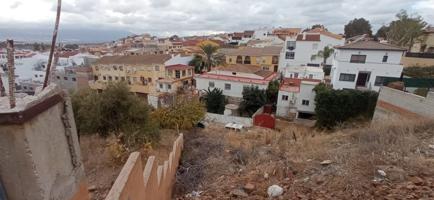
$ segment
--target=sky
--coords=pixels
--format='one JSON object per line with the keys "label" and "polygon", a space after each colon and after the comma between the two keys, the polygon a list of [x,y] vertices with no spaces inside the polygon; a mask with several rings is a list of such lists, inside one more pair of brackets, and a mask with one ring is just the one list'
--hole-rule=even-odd
{"label": "sky", "polygon": [[[434,25],[434,0],[329,0],[325,1],[317,0],[63,0],[62,7],[61,23],[60,28],[96,29],[107,30],[122,30],[138,34],[143,33],[149,33],[159,36],[167,36],[175,34],[183,36],[188,35],[198,35],[256,29],[263,27],[294,27],[307,28],[314,24],[323,24],[331,31],[337,33],[343,33],[343,27],[349,20],[362,17],[369,20],[375,32],[380,26],[393,20],[396,13],[403,9],[411,13],[416,13],[420,15],[430,24]],[[0,0],[0,28],[37,27],[52,27],[55,17],[57,0]]]}

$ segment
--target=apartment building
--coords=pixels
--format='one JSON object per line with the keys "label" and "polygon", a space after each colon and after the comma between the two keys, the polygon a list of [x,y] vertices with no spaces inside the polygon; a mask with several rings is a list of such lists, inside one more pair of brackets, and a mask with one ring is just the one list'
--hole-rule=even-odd
{"label": "apartment building", "polygon": [[266,47],[248,47],[227,51],[225,52],[226,62],[228,64],[236,64],[241,65],[239,64],[252,65],[259,66],[261,69],[270,71],[277,72],[278,67],[279,63],[279,57],[282,47],[276,46],[268,46]]}
{"label": "apartment building", "polygon": [[381,43],[373,41],[360,41],[341,46],[336,48],[333,58],[333,66],[331,70],[331,82],[334,89],[352,89],[371,90],[378,91],[383,84],[385,78],[390,77],[398,78],[402,75],[403,66],[401,63],[401,58],[406,50],[402,48],[388,44]]}

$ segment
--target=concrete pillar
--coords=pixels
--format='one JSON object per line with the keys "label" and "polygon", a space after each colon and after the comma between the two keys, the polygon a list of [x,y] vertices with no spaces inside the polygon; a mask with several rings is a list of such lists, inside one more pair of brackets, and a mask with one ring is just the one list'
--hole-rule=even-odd
{"label": "concrete pillar", "polygon": [[8,200],[33,200],[70,199],[88,199],[87,189],[84,170],[81,160],[80,150],[74,118],[69,98],[65,97],[61,89],[53,85],[50,85],[37,95],[17,98],[17,107],[12,110],[2,105],[7,101],[7,97],[0,97],[0,178],[5,190]]}

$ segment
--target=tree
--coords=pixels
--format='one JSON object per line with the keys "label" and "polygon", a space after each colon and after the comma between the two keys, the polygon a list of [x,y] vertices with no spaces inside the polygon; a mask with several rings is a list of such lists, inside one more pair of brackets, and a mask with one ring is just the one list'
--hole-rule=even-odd
{"label": "tree", "polygon": [[317,51],[319,52],[315,55],[312,55],[311,60],[313,60],[317,58],[318,57],[324,58],[323,59],[323,61],[321,65],[324,66],[325,66],[328,58],[334,53],[334,49],[329,47],[330,46],[325,46],[323,50]]}
{"label": "tree", "polygon": [[32,46],[33,46],[33,51],[40,51],[40,45],[39,44],[35,42]]}
{"label": "tree", "polygon": [[325,26],[321,24],[316,24],[312,26],[311,29],[314,29],[319,28],[323,29],[327,31],[327,27],[326,29]]}
{"label": "tree", "polygon": [[206,103],[207,111],[212,113],[223,114],[225,109],[225,95],[224,97],[223,92],[221,89],[215,88],[212,90],[208,88],[208,90],[206,90],[206,94],[204,96],[204,100]]}
{"label": "tree", "polygon": [[150,109],[142,99],[129,92],[128,86],[124,83],[118,83],[116,84],[109,84],[106,89],[99,93],[93,90],[87,89],[78,91],[72,95],[72,103],[78,130],[80,134],[90,134],[97,133],[102,136],[107,136],[110,134],[114,134],[119,137],[128,146],[134,146],[145,142],[157,140],[159,137],[157,124],[154,119],[149,117]]}
{"label": "tree", "polygon": [[208,71],[210,71],[212,67],[216,65],[216,61],[215,57],[219,48],[219,45],[211,41],[204,41],[200,43],[199,46],[202,52],[204,60],[204,68]]}
{"label": "tree", "polygon": [[397,20],[391,22],[389,27],[391,27],[387,33],[387,38],[391,43],[399,46],[406,47],[410,50],[417,39],[422,35],[425,28],[426,28],[427,24],[420,15],[409,16],[405,10],[401,10],[396,16]]}
{"label": "tree", "polygon": [[384,25],[379,28],[381,29],[378,29],[376,34],[375,35],[376,38],[381,38],[379,37],[387,39],[387,32],[389,31],[390,27],[385,25]]}
{"label": "tree", "polygon": [[243,96],[242,101],[239,109],[241,114],[242,113],[246,113],[249,115],[247,116],[252,116],[259,108],[266,104],[267,100],[267,96],[265,90],[260,89],[256,86],[251,85],[253,86],[244,87],[243,90],[242,94]]}
{"label": "tree", "polygon": [[350,38],[358,35],[367,34],[371,36],[372,34],[371,26],[369,22],[363,18],[356,18],[352,20],[344,27],[344,29],[346,38]]}
{"label": "tree", "polygon": [[193,58],[189,63],[190,66],[194,66],[195,73],[201,73],[204,68],[205,64],[204,65],[204,60],[202,56],[198,54],[195,54]]}
{"label": "tree", "polygon": [[267,99],[267,103],[269,103],[275,105],[277,102],[278,94],[280,85],[278,80],[273,80],[275,81],[270,81],[267,87],[266,91]]}

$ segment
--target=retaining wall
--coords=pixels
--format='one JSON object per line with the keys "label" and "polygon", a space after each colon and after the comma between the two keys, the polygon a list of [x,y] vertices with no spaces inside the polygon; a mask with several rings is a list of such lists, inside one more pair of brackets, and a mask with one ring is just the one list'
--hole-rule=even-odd
{"label": "retaining wall", "polygon": [[140,154],[139,152],[135,152],[130,155],[126,163],[123,167],[105,200],[167,200],[171,199],[173,186],[178,165],[183,147],[183,135],[181,134],[176,140],[173,145],[173,149],[169,155],[169,159],[165,161],[163,165],[158,165],[155,156],[150,156],[147,161],[145,167],[143,168]]}
{"label": "retaining wall", "polygon": [[241,124],[246,127],[250,127],[253,126],[253,122],[252,118],[239,117],[235,116],[230,116],[217,114],[211,113],[207,113],[205,117],[205,120],[212,122],[216,122],[225,124],[230,123],[234,123]]}
{"label": "retaining wall", "polygon": [[421,67],[434,66],[434,59],[430,58],[426,58],[408,57],[402,57],[401,63],[406,67],[410,67],[419,66]]}

